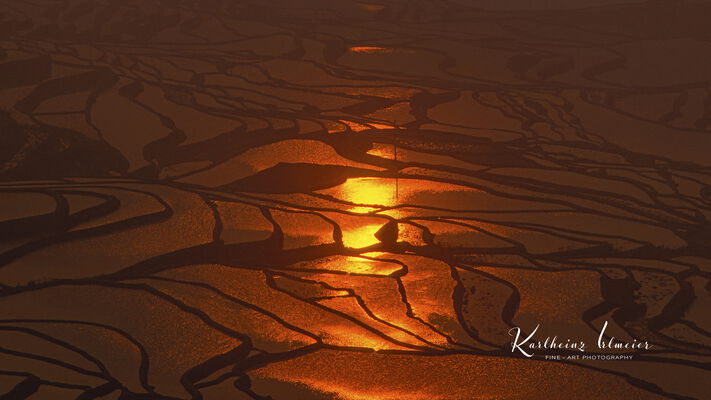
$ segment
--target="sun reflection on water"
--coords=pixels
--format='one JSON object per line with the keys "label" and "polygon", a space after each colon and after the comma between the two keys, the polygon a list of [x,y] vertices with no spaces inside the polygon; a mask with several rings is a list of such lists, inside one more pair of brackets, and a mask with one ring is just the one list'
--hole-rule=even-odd
{"label": "sun reflection on water", "polygon": [[368,224],[344,230],[343,233],[343,242],[346,247],[353,248],[362,248],[379,243],[379,241],[375,236],[376,232],[382,227],[382,224]]}
{"label": "sun reflection on water", "polygon": [[[343,199],[357,205],[347,209],[347,211],[366,214],[376,211],[381,207],[389,207],[397,204],[398,196],[398,187],[397,180],[393,178],[360,177],[362,178],[349,178],[340,188],[340,194]],[[355,248],[361,248],[373,245],[380,242],[375,235],[383,226],[387,221],[383,219],[382,222],[372,223],[372,222],[354,226],[343,227],[343,242],[346,247]]]}
{"label": "sun reflection on water", "polygon": [[[344,199],[350,202],[363,205],[371,205],[385,207],[394,206],[397,202],[397,180],[394,178],[361,177],[363,178],[350,178],[340,188],[342,196]],[[349,211],[358,212],[353,209],[349,209]],[[364,207],[355,207],[359,209]],[[372,209],[371,206],[366,208]]]}

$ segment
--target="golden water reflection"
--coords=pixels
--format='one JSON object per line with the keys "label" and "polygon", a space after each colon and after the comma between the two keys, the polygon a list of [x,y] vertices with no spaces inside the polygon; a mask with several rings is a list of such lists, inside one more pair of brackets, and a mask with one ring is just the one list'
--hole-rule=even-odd
{"label": "golden water reflection", "polygon": [[[358,249],[374,245],[381,241],[374,235],[390,221],[397,220],[397,241],[409,243],[416,246],[425,245],[422,229],[415,226],[405,219],[413,215],[412,206],[435,204],[439,207],[454,208],[467,208],[470,204],[474,208],[485,208],[491,205],[494,200],[491,196],[481,191],[447,183],[428,180],[404,178],[360,177],[349,179],[341,185],[320,191],[321,193],[347,203],[342,210],[362,215],[358,216],[340,214],[334,218],[341,228],[343,242],[346,247]],[[481,229],[509,237],[510,232],[502,232],[498,225],[489,224],[478,229],[466,225],[466,221],[436,221],[416,220],[418,224],[424,225],[437,232],[444,244],[456,247],[475,245],[506,246],[510,245],[482,232]],[[371,151],[381,153],[387,157],[388,148],[380,148]],[[393,232],[389,232],[383,236],[393,240]]]}
{"label": "golden water reflection", "polygon": [[375,54],[385,54],[392,53],[394,49],[385,47],[373,46],[353,46],[349,48],[350,52],[358,53]]}
{"label": "golden water reflection", "polygon": [[342,239],[345,246],[351,248],[364,248],[379,243],[379,240],[374,236],[382,226],[382,224],[368,224],[344,230]]}
{"label": "golden water reflection", "polygon": [[[381,207],[388,207],[395,206],[398,201],[398,183],[396,178],[390,178],[361,177],[363,178],[349,178],[340,188],[339,192],[341,198],[357,205],[347,209],[347,211],[358,213],[370,213],[376,211]],[[343,242],[346,247],[355,248],[361,248],[380,243],[375,235],[388,220],[383,219],[375,222],[370,222],[353,226],[343,227]]]}
{"label": "golden water reflection", "polygon": [[[389,207],[397,204],[398,196],[398,186],[397,179],[390,178],[361,177],[363,178],[350,178],[344,184],[340,186],[340,194],[343,199],[352,203],[364,205],[371,205],[383,207]],[[348,210],[354,212],[363,212],[362,210],[367,209],[366,213],[377,209],[372,207],[355,207]]]}

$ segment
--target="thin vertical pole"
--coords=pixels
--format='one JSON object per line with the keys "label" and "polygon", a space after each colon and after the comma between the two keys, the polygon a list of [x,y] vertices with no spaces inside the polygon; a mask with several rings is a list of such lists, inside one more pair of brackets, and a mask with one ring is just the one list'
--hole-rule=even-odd
{"label": "thin vertical pole", "polygon": [[[395,198],[396,202],[396,206],[397,205],[399,198],[399,184],[397,176],[395,178],[396,194]],[[397,150],[396,141],[393,142],[394,161],[397,161]],[[399,131],[399,127],[397,124],[396,120],[394,120],[394,124],[397,130]]]}

